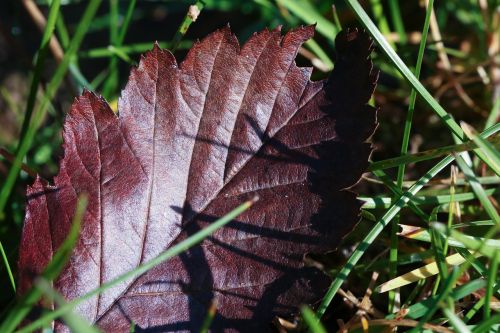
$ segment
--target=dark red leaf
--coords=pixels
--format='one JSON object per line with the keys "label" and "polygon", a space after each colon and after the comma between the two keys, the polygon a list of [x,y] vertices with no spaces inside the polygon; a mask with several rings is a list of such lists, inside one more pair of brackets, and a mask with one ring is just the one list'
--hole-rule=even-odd
{"label": "dark red leaf", "polygon": [[[313,35],[314,27],[300,27],[282,36],[279,29],[254,34],[241,49],[228,27],[218,30],[194,45],[179,67],[171,53],[156,46],[142,58],[138,67],[133,69],[119,103],[119,116],[115,115],[103,99],[87,91],[74,102],[64,124],[64,157],[52,187],[37,180],[28,190],[28,203],[19,263],[21,291],[25,291],[48,262],[67,234],[78,194],[84,192],[90,195],[79,242],[69,263],[54,285],[68,299],[74,299],[151,259],[257,194],[261,198],[254,207],[197,247],[105,292],[82,303],[76,311],[106,331],[126,332],[133,321],[137,331],[148,329],[152,331],[197,330],[205,317],[208,305],[214,297],[219,301],[213,328],[257,331],[266,329],[275,315],[291,316],[300,304],[318,302],[328,284],[328,278],[318,269],[304,266],[303,254],[333,250],[358,221],[360,205],[354,193],[344,189],[355,184],[366,167],[371,147],[366,141],[376,128],[376,111],[366,104],[374,89],[376,78],[369,56],[373,44],[366,35],[355,30],[341,33],[336,42],[338,57],[329,81],[313,82],[309,80],[312,68],[297,68],[294,59],[301,44]],[[55,329],[65,330],[60,322]]]}

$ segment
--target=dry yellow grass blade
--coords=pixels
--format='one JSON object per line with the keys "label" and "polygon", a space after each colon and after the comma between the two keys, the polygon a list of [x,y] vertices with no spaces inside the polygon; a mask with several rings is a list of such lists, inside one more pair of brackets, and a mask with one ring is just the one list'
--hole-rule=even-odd
{"label": "dry yellow grass blade", "polygon": [[[376,289],[377,292],[382,293],[395,289],[400,287],[417,281],[423,279],[430,277],[439,273],[439,271],[436,262],[433,262],[417,269],[411,271],[405,274],[379,285]],[[448,265],[455,266],[459,265],[465,262],[465,259],[461,255],[457,253],[449,256],[444,259]]]}

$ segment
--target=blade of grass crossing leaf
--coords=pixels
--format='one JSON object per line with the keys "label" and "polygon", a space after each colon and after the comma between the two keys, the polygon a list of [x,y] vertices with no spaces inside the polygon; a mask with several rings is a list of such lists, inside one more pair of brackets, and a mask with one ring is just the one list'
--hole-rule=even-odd
{"label": "blade of grass crossing leaf", "polygon": [[449,322],[456,332],[467,333],[471,333],[470,329],[467,326],[454,312],[447,308],[443,308],[442,311],[445,316],[449,319]]}
{"label": "blade of grass crossing leaf", "polygon": [[46,57],[48,53],[50,41],[54,31],[60,7],[61,1],[59,0],[53,0],[50,6],[47,22],[42,36],[42,40],[37,55],[36,62],[31,83],[23,122],[21,127],[20,138],[20,142],[22,142],[25,136],[31,121],[32,116],[39,84]]}
{"label": "blade of grass crossing leaf", "polygon": [[310,333],[327,333],[326,329],[323,326],[312,310],[308,307],[304,305],[301,309],[301,311],[302,317],[308,328]]}
{"label": "blade of grass crossing leaf", "polygon": [[208,308],[207,313],[203,322],[201,328],[199,332],[202,333],[208,333],[213,320],[217,312],[217,299],[214,298],[210,303],[209,307]]}
{"label": "blade of grass crossing leaf", "polygon": [[[52,281],[57,277],[64,267],[67,262],[70,258],[72,251],[77,241],[79,235],[81,223],[87,206],[88,201],[86,196],[80,196],[77,203],[75,214],[72,221],[72,225],[66,238],[53,256],[52,259],[44,270],[41,276],[48,281]],[[0,325],[0,332],[5,333],[9,333],[15,330],[18,326],[28,314],[33,306],[38,302],[42,294],[42,290],[34,286],[23,296],[9,312],[6,317]]]}
{"label": "blade of grass crossing leaf", "polygon": [[[62,317],[65,323],[72,332],[79,333],[98,333],[102,331],[93,326],[86,320],[82,317],[72,312],[67,312]],[[47,297],[59,307],[67,303],[64,297],[55,290],[48,281],[42,278],[38,278],[35,282],[37,288],[41,290],[46,297]]]}
{"label": "blade of grass crossing leaf", "polygon": [[[144,273],[161,263],[187,250],[205,239],[222,227],[233,220],[253,205],[259,198],[255,198],[242,204],[227,214],[176,245],[170,248],[156,257],[132,270],[121,275],[105,283],[84,295],[71,301],[52,312],[47,313],[21,329],[16,333],[24,333],[36,330],[71,310],[76,306],[86,300],[126,280]],[[3,333],[4,331],[0,330]]]}
{"label": "blade of grass crossing leaf", "polygon": [[22,139],[14,160],[8,174],[4,184],[0,192],[0,221],[3,217],[4,209],[13,187],[17,179],[23,160],[30,148],[38,126],[44,117],[50,104],[50,101],[55,94],[67,71],[69,64],[76,53],[102,0],[90,0],[77,27],[76,31],[71,41],[70,45],[61,62],[58,66],[52,78],[47,87],[45,95],[42,101],[36,110],[33,121],[29,125],[25,135]]}
{"label": "blade of grass crossing leaf", "polygon": [[483,316],[483,320],[487,320],[491,315],[491,310],[490,303],[493,296],[493,292],[497,278],[498,270],[499,251],[495,252],[493,256],[490,261],[489,272],[487,276],[487,284],[485,296],[485,302]]}
{"label": "blade of grass crossing leaf", "polygon": [[[379,170],[396,167],[402,164],[416,163],[454,153],[476,149],[476,145],[472,140],[466,143],[447,146],[442,147],[421,152],[397,157],[379,161],[372,162],[368,168],[368,171]],[[496,133],[500,130],[500,124],[495,124],[486,131],[485,131],[479,135],[484,139]],[[500,137],[495,136],[487,140],[494,145],[500,144]],[[486,133],[490,133],[487,136]]]}
{"label": "blade of grass crossing leaf", "polygon": [[472,189],[483,206],[487,214],[491,217],[493,221],[500,224],[500,217],[496,209],[493,205],[489,198],[484,189],[477,179],[473,171],[465,161],[461,154],[456,156],[456,162],[464,174],[466,178],[469,182]]}
{"label": "blade of grass crossing leaf", "polygon": [[171,45],[172,43],[171,50],[172,52],[176,51],[182,39],[187,32],[190,26],[197,18],[200,13],[203,10],[205,3],[199,0],[189,7],[188,11],[183,20],[172,40]]}
{"label": "blade of grass crossing leaf", "polygon": [[0,242],[0,253],[2,257],[2,259],[8,275],[9,276],[9,280],[13,289],[14,293],[16,292],[16,286],[14,278],[12,272],[6,253],[5,253],[3,245],[1,241]]}
{"label": "blade of grass crossing leaf", "polygon": [[448,156],[439,162],[432,168],[400,197],[387,211],[383,216],[372,228],[355,250],[334,280],[330,286],[321,303],[316,313],[319,318],[323,315],[333,298],[356,264],[363,255],[372,242],[377,238],[380,233],[388,224],[418,191],[431,179],[452,162],[454,158],[452,156]]}

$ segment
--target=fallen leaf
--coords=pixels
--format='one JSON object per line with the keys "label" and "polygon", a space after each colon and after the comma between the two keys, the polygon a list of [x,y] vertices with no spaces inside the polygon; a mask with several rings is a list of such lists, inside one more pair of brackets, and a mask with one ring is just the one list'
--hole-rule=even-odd
{"label": "fallen leaf", "polygon": [[[228,27],[220,29],[194,45],[180,66],[171,53],[155,45],[132,71],[118,104],[119,115],[115,115],[105,100],[86,90],[74,103],[64,123],[64,157],[52,186],[39,179],[28,189],[28,202],[19,259],[21,293],[29,288],[67,235],[78,194],[86,192],[90,198],[78,243],[68,264],[53,286],[68,300],[76,298],[153,258],[223,215],[244,201],[257,195],[261,198],[251,209],[191,250],[79,304],[75,311],[107,332],[125,332],[134,323],[136,331],[198,331],[213,299],[217,299],[217,311],[212,328],[245,331],[265,331],[274,317],[291,318],[301,304],[318,302],[329,282],[328,277],[316,268],[303,265],[304,253],[332,251],[359,220],[360,206],[355,194],[345,189],[356,183],[367,166],[372,145],[365,142],[376,128],[376,110],[366,104],[374,89],[377,76],[369,57],[373,44],[366,34],[353,30],[342,32],[336,40],[337,56],[335,68],[327,81],[313,82],[309,80],[312,69],[296,67],[294,60],[300,45],[314,34],[314,26],[296,28],[282,36],[279,28],[254,34],[241,48]],[[56,331],[67,330],[61,322],[53,324]]]}

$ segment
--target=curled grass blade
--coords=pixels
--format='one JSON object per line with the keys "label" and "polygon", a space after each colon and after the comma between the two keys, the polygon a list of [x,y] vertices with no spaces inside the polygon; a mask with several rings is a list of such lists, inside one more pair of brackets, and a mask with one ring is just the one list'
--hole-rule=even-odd
{"label": "curled grass blade", "polygon": [[[137,276],[144,273],[159,264],[187,250],[202,241],[206,238],[225,225],[233,220],[253,205],[259,198],[255,198],[242,204],[224,216],[214,222],[207,227],[202,229],[196,233],[167,250],[151,260],[139,266],[135,269],[125,273],[103,284],[97,288],[80,297],[69,302],[57,309],[48,313],[19,330],[17,333],[22,333],[31,332],[41,328],[55,319],[72,310],[75,306],[92,297],[126,280]],[[4,332],[1,328],[0,332]]]}

